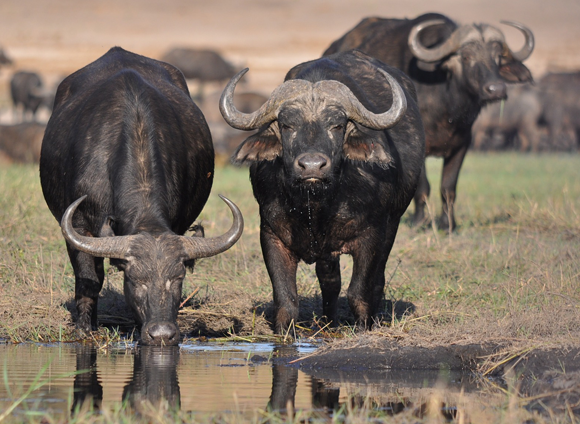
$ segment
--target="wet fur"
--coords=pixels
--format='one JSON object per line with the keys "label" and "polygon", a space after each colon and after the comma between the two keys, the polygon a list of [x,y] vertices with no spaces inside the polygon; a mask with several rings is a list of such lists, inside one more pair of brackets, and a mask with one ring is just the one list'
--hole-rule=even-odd
{"label": "wet fur", "polygon": [[[233,156],[234,160],[251,162],[250,175],[255,196],[260,207],[262,251],[273,286],[276,311],[276,330],[282,332],[298,318],[298,299],[296,285],[296,267],[300,260],[316,264],[316,271],[321,287],[325,317],[337,325],[337,301],[341,283],[338,263],[340,254],[351,254],[354,259],[354,271],[348,294],[350,306],[360,326],[369,327],[383,297],[385,265],[395,237],[400,218],[414,195],[424,156],[424,135],[412,83],[402,72],[388,67],[360,52],[346,52],[298,65],[289,72],[286,79],[302,79],[314,82],[327,79],[343,82],[369,110],[378,113],[390,108],[392,100],[390,88],[376,67],[383,68],[397,79],[405,91],[408,104],[407,112],[401,121],[389,130],[371,131],[357,124],[344,132],[338,144],[330,147],[318,146],[319,142],[306,133],[304,140],[294,140],[292,144],[312,146],[306,149],[326,149],[334,167],[325,180],[314,183],[296,180],[288,168],[295,156],[286,157],[291,147],[282,146],[272,126],[281,126],[277,121],[247,139]],[[374,144],[383,152],[382,161],[365,160],[364,155],[359,155],[357,160],[349,159],[348,150],[367,149]],[[260,154],[249,157],[257,141]],[[321,116],[314,116],[315,122],[319,122]],[[295,154],[303,151],[295,146]]]}

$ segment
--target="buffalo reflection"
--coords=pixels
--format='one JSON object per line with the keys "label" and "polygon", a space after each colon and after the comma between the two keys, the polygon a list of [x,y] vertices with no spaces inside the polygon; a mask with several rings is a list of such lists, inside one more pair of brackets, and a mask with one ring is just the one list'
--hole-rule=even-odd
{"label": "buffalo reflection", "polygon": [[77,373],[74,379],[74,394],[72,410],[73,412],[86,403],[91,402],[91,405],[94,410],[99,410],[101,406],[103,395],[103,388],[99,379],[97,371],[97,352],[95,347],[89,344],[83,344],[77,347],[76,354],[76,367]]}
{"label": "buffalo reflection", "polygon": [[179,346],[168,346],[164,347],[156,346],[142,346],[137,349],[134,362],[133,377],[129,383],[124,387],[123,394],[123,399],[128,400],[131,405],[137,408],[146,402],[157,407],[161,402],[166,402],[170,409],[178,410],[180,407],[180,392],[177,373],[177,366],[179,359]]}
{"label": "buffalo reflection", "polygon": [[[272,391],[267,408],[272,411],[293,415],[295,403],[295,398],[298,381],[298,368],[288,366],[285,360],[279,363],[274,362],[272,366]],[[311,380],[311,396],[313,409],[322,409],[326,412],[330,412],[339,408],[339,389],[327,388],[323,381],[312,377]],[[273,357],[291,357],[298,356],[298,350],[296,346],[291,345],[289,346],[281,346],[274,349]]]}
{"label": "buffalo reflection", "polygon": [[[178,410],[180,406],[180,392],[177,371],[177,366],[179,359],[179,346],[139,346],[136,350],[133,365],[132,379],[124,386],[122,398],[133,408],[137,410],[141,409],[146,403],[155,407],[159,406],[163,403],[170,409]],[[94,346],[83,344],[77,348],[77,371],[89,371],[76,374],[74,382],[74,395],[72,411],[76,411],[86,402],[91,402],[90,406],[97,410],[101,407],[103,395],[103,388],[99,378],[97,362],[97,350]]]}
{"label": "buffalo reflection", "polygon": [[[138,346],[135,351],[132,374],[123,389],[122,398],[131,408],[138,412],[150,407],[176,411],[181,408],[181,396],[177,368],[180,357],[180,349],[176,346]],[[299,374],[299,369],[288,365],[288,359],[300,356],[296,346],[280,346],[274,348],[272,366],[272,388],[266,408],[291,417],[294,413]],[[74,400],[71,413],[76,413],[83,405],[96,411],[100,410],[103,402],[103,387],[99,370],[97,348],[89,344],[78,345],[76,352],[76,367],[79,372],[74,378]],[[331,414],[342,407],[339,401],[340,389],[335,386],[329,385],[328,381],[342,381],[346,375],[340,376],[309,376],[311,408],[324,414]],[[401,399],[397,402],[379,402],[375,399],[370,405],[367,396],[355,394],[348,396],[348,406],[355,408],[365,405],[373,409],[380,409],[389,414],[394,415],[413,405],[406,399]]]}

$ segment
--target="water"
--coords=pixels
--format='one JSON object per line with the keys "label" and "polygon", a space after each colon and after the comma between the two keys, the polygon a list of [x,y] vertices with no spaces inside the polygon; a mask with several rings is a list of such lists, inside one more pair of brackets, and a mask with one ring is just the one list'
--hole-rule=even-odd
{"label": "water", "polygon": [[[0,345],[0,359],[5,375],[4,381],[0,386],[0,411],[6,410],[16,399],[24,393],[45,366],[41,379],[47,383],[31,393],[12,414],[21,414],[27,410],[49,412],[56,416],[70,413],[71,407],[91,399],[96,408],[105,408],[126,399],[135,406],[146,400],[154,404],[163,400],[183,411],[200,412],[231,412],[245,413],[268,408],[283,410],[290,404],[295,409],[335,409],[348,400],[373,398],[379,407],[394,413],[411,403],[411,398],[422,390],[431,390],[442,377],[441,373],[383,372],[346,372],[327,370],[312,371],[310,375],[287,363],[289,358],[297,358],[313,351],[316,346],[307,344],[277,346],[272,344],[238,343],[219,344],[213,343],[192,343],[174,347],[121,347],[104,351],[87,344],[43,344]],[[457,391],[471,389],[466,377],[447,373],[445,377],[447,390]]]}

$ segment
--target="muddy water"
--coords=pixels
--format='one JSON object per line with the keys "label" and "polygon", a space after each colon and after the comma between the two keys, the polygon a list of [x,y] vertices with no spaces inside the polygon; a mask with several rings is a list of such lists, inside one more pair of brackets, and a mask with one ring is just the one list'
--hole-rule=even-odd
{"label": "muddy water", "polygon": [[393,372],[366,373],[351,370],[347,372],[325,370],[318,378],[305,374],[295,365],[287,365],[290,360],[306,355],[314,350],[315,346],[307,344],[279,346],[268,344],[226,344],[200,343],[171,348],[120,346],[113,349],[101,350],[91,345],[69,344],[42,345],[38,344],[6,345],[0,343],[0,363],[5,371],[4,381],[0,386],[0,411],[5,410],[30,387],[38,376],[45,384],[33,391],[13,413],[21,414],[27,411],[48,411],[54,415],[68,414],[77,405],[89,401],[97,408],[108,407],[126,398],[135,407],[144,401],[155,403],[164,400],[183,411],[202,412],[216,412],[227,411],[248,413],[258,409],[270,408],[284,410],[289,404],[295,409],[336,409],[345,402],[372,398],[378,406],[395,412],[414,402],[413,397],[421,396],[443,381],[447,391],[459,392],[476,389],[466,376],[436,372],[427,373]]}

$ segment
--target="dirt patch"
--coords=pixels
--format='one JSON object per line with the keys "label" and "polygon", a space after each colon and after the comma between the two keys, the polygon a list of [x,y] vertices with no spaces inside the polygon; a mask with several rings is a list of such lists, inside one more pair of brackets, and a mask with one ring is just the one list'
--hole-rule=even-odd
{"label": "dirt patch", "polygon": [[486,345],[442,346],[427,347],[417,346],[401,346],[393,341],[375,341],[372,349],[365,345],[361,346],[335,348],[329,347],[323,348],[313,356],[307,357],[297,362],[302,370],[308,369],[313,370],[330,368],[345,371],[372,370],[449,370],[468,371],[477,369],[480,358],[495,352],[499,347]]}

